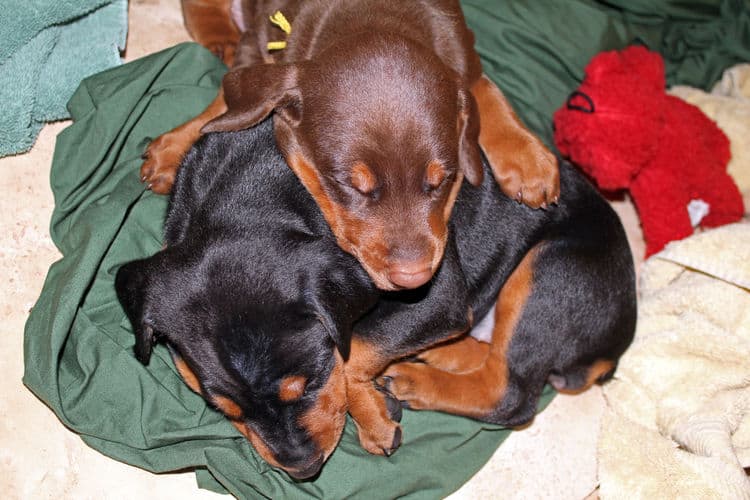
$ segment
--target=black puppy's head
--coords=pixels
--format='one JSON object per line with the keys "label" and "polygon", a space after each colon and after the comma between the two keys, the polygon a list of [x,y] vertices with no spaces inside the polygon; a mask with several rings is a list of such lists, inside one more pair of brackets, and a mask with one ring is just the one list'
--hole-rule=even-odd
{"label": "black puppy's head", "polygon": [[[169,248],[150,258],[125,264],[117,273],[116,289],[136,334],[135,353],[140,362],[148,363],[154,341],[161,338],[167,342],[178,371],[188,385],[229,418],[233,425],[246,437],[265,460],[298,480],[315,476],[337,444],[343,430],[347,408],[343,362],[348,353],[352,322],[356,319],[357,293],[345,282],[332,283],[337,273],[288,273],[288,263],[256,263],[251,273],[245,263],[246,255],[240,260],[234,250],[216,248],[202,256],[187,258],[174,248]],[[351,294],[340,308],[336,302],[340,294]]]}

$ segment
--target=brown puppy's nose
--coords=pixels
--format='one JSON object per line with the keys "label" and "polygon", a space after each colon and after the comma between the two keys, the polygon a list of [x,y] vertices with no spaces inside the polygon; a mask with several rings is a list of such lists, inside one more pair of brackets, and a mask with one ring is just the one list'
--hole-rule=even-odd
{"label": "brown puppy's nose", "polygon": [[431,278],[433,273],[431,268],[430,261],[403,261],[401,262],[395,262],[390,265],[388,269],[388,278],[396,286],[409,289],[416,288],[428,282]]}

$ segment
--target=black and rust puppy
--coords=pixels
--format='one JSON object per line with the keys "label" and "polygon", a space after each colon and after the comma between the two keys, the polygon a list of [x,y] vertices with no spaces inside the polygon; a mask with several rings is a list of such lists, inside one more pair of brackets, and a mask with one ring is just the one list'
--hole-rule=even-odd
{"label": "black and rust puppy", "polygon": [[[141,362],[148,364],[154,340],[165,339],[179,372],[189,386],[222,411],[251,442],[264,459],[299,479],[315,475],[340,438],[348,405],[342,360],[348,356],[353,322],[371,309],[379,296],[375,286],[354,257],[342,251],[313,200],[277,151],[270,120],[253,129],[234,133],[208,134],[191,150],[179,172],[165,224],[166,249],[149,258],[128,263],[119,269],[116,280],[117,293],[136,332],[135,354]],[[411,309],[439,311],[443,324],[428,331],[412,322],[423,343],[430,344],[447,337],[440,332],[465,331],[468,327],[462,273],[448,265],[440,288]],[[383,454],[401,443],[392,428]],[[409,353],[421,344],[405,335]],[[454,303],[459,309],[452,319],[450,309]]]}
{"label": "black and rust puppy", "polygon": [[[360,442],[370,453],[389,454],[401,443],[401,429],[392,416],[397,413],[389,394],[372,382],[392,363],[416,354],[421,361],[394,363],[381,382],[413,408],[430,408],[515,426],[531,419],[541,390],[548,380],[560,389],[579,390],[610,375],[633,334],[635,318],[634,274],[628,245],[617,216],[588,183],[568,165],[561,165],[563,194],[555,211],[531,210],[504,196],[488,174],[480,187],[465,186],[458,194],[444,261],[427,287],[394,293],[378,292],[355,259],[339,248],[319,209],[277,152],[268,121],[257,128],[235,133],[207,135],[188,156],[179,174],[166,225],[167,248],[151,258],[122,266],[117,277],[118,294],[136,331],[136,354],[145,363],[155,337],[162,337],[170,344],[176,364],[188,384],[226,414],[266,460],[299,478],[313,476],[340,438],[347,406],[358,427]],[[487,343],[465,336],[473,317],[483,318],[496,303],[496,323]]]}

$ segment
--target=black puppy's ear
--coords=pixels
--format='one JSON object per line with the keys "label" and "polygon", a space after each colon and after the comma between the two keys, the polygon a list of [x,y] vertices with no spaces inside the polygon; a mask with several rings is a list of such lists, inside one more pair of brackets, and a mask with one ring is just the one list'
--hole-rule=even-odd
{"label": "black puppy's ear", "polygon": [[136,337],[134,349],[136,357],[142,364],[148,365],[155,340],[154,326],[145,315],[146,304],[150,285],[149,276],[152,265],[153,258],[130,262],[122,266],[117,272],[115,282],[116,293],[131,323]]}
{"label": "black puppy's ear", "polygon": [[234,69],[225,75],[221,84],[228,110],[222,115],[209,122],[201,129],[201,133],[234,131],[246,129],[256,125],[275,110],[287,121],[294,125],[300,121],[302,101],[298,86],[298,64],[264,64]]}
{"label": "black puppy's ear", "polygon": [[313,285],[307,288],[313,291],[308,299],[311,304],[316,315],[324,326],[344,360],[348,359],[350,353],[354,324],[358,320],[377,302],[377,292],[370,279],[352,256],[350,264],[328,270],[324,277],[319,277]]}
{"label": "black puppy's ear", "polygon": [[476,102],[472,94],[464,89],[460,88],[458,94],[458,105],[459,113],[458,120],[459,142],[459,166],[465,177],[472,185],[479,186],[483,179],[483,171],[482,157],[479,144],[479,133],[480,129],[479,116]]}
{"label": "black puppy's ear", "polygon": [[338,319],[327,310],[323,309],[316,312],[317,316],[323,324],[329,336],[333,341],[342,357],[345,361],[348,360],[351,348],[352,328],[351,323],[347,324],[336,320]]}

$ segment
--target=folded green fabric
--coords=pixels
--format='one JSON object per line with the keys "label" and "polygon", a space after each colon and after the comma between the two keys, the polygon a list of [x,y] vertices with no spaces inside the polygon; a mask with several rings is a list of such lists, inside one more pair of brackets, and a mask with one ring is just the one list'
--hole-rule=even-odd
{"label": "folded green fabric", "polygon": [[[157,346],[148,368],[141,365],[133,355],[134,335],[114,292],[114,276],[121,263],[156,253],[162,245],[162,224],[168,199],[145,190],[139,179],[140,156],[149,139],[195,115],[214,98],[225,67],[207,51],[195,44],[184,44],[86,79],[68,104],[74,123],[58,136],[51,177],[56,204],[50,234],[64,257],[51,267],[40,298],[26,324],[24,383],[52,408],[66,426],[81,434],[86,443],[110,457],[156,472],[198,468],[199,485],[243,497],[303,498],[308,497],[342,498],[357,495],[379,498],[438,498],[456,489],[480,468],[511,431],[440,413],[404,411],[404,445],[390,458],[368,455],[359,445],[353,423],[348,421],[341,443],[315,482],[295,482],[267,465],[228,421],[187,388],[179,377],[164,346]],[[545,403],[553,396],[549,391],[543,398]]]}
{"label": "folded green fabric", "polygon": [[497,83],[530,128],[542,137],[548,145],[553,145],[551,115],[579,84],[583,77],[583,69],[594,55],[603,50],[621,49],[633,43],[643,43],[662,54],[666,64],[667,81],[669,85],[681,84],[707,89],[720,78],[723,70],[739,62],[750,62],[750,0],[502,0],[461,0],[467,22],[474,32],[485,72]]}
{"label": "folded green fabric", "polygon": [[0,102],[3,112],[0,116],[0,157],[25,151],[32,146],[44,122],[70,117],[64,106],[83,78],[122,62],[119,53],[124,47],[127,29],[127,0],[10,0],[3,3],[3,21],[0,25]]}

